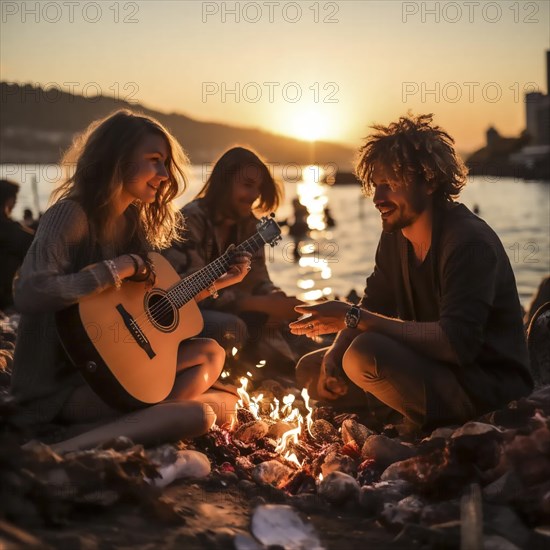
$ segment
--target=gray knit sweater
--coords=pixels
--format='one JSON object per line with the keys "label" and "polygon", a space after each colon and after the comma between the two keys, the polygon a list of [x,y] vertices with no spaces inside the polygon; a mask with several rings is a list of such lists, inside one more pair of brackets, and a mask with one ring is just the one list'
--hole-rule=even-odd
{"label": "gray knit sweater", "polygon": [[86,382],[64,356],[55,326],[54,312],[75,303],[82,297],[98,293],[114,283],[112,276],[104,263],[88,264],[114,256],[113,250],[102,249],[95,252],[86,215],[76,201],[64,199],[51,206],[41,219],[37,233],[14,283],[14,302],[21,315],[16,345],[11,390],[22,406],[24,416],[21,420],[26,424],[35,425],[50,422],[57,416],[73,389]]}

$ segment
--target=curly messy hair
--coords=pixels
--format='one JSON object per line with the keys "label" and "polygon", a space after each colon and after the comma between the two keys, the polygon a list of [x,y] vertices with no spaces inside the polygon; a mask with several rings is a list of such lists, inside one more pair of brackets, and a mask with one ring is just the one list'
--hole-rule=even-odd
{"label": "curly messy hair", "polygon": [[364,191],[369,195],[373,194],[372,176],[376,162],[393,173],[396,179],[403,182],[405,186],[411,185],[418,186],[424,182],[434,188],[433,196],[449,201],[457,197],[466,182],[467,168],[454,150],[454,139],[438,126],[432,125],[433,114],[414,116],[410,112],[405,116],[400,117],[398,122],[392,122],[389,126],[375,125],[370,127],[376,131],[367,137],[364,145],[360,148],[355,170],[358,177],[363,183]]}

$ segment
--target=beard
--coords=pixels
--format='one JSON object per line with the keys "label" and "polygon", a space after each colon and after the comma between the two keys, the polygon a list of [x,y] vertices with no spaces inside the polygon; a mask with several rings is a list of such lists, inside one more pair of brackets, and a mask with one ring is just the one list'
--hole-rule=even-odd
{"label": "beard", "polygon": [[400,205],[393,203],[386,203],[383,205],[394,209],[387,218],[382,217],[382,228],[383,232],[390,233],[403,229],[413,224],[428,207],[430,202],[430,197],[417,193],[411,195],[408,202]]}

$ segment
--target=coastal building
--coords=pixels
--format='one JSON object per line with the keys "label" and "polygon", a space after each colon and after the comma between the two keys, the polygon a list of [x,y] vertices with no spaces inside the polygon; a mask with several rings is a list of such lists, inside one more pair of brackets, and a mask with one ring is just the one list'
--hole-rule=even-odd
{"label": "coastal building", "polygon": [[532,92],[525,95],[526,132],[529,138],[529,143],[518,152],[510,156],[510,161],[529,177],[545,179],[550,179],[550,49],[546,53],[546,79],[547,93]]}

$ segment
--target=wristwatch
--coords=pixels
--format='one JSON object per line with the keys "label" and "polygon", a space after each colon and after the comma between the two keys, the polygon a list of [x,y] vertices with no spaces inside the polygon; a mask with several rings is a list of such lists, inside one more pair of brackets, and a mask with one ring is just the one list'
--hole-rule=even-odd
{"label": "wristwatch", "polygon": [[356,305],[352,305],[346,313],[344,321],[347,328],[356,328],[360,320],[361,313],[361,309]]}

